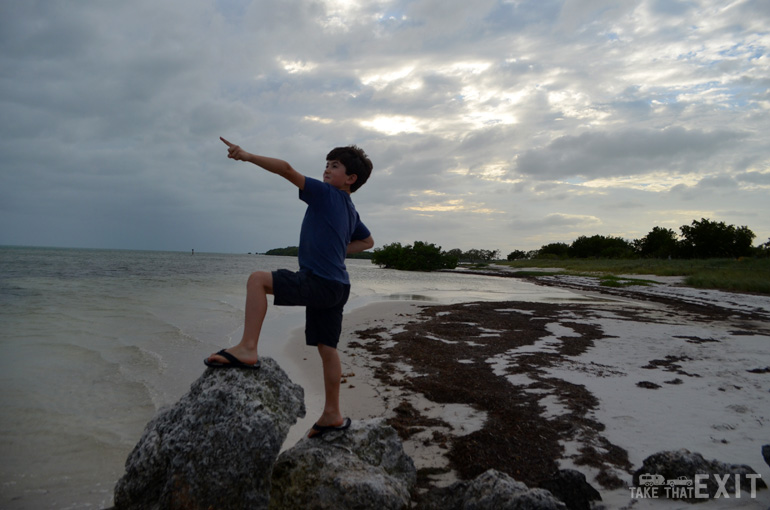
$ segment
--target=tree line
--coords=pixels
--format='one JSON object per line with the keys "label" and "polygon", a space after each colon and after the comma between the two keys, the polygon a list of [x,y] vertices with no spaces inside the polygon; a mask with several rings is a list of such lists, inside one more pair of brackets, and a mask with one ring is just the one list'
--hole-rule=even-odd
{"label": "tree line", "polygon": [[[749,256],[770,256],[770,240],[757,248],[751,245],[756,236],[747,226],[738,227],[703,218],[681,227],[679,235],[674,230],[655,226],[644,238],[629,241],[620,237],[598,235],[577,237],[572,243],[551,243],[532,251],[515,250],[507,255],[507,260],[542,258],[564,259],[569,258],[604,258],[608,259],[627,258],[735,258]],[[474,249],[466,251],[455,249],[444,251],[438,245],[416,240],[412,245],[393,243],[374,250],[371,258],[373,263],[388,268],[427,271],[455,268],[459,262],[476,263],[486,263],[500,258],[499,250]]]}
{"label": "tree line", "polygon": [[[699,258],[734,258],[750,256],[770,257],[770,241],[753,248],[752,243],[756,236],[748,227],[731,225],[703,218],[680,227],[680,235],[671,229],[656,226],[644,237],[630,241],[620,237],[597,235],[579,237],[569,244],[561,242],[547,244],[536,250],[527,251],[515,250],[507,255],[507,260],[533,259],[602,258],[606,259],[633,258],[678,258],[682,259]],[[500,258],[500,250],[473,249],[465,251],[458,249],[443,251],[441,246],[421,241],[416,241],[412,244],[392,243],[368,252],[357,254],[355,258],[367,258],[381,267],[408,270],[430,271],[442,269],[453,269],[460,263],[487,263]],[[267,255],[297,256],[298,247],[294,246],[267,251]]]}
{"label": "tree line", "polygon": [[756,236],[747,226],[735,226],[703,218],[699,220],[693,220],[691,224],[681,226],[679,235],[674,230],[656,226],[644,237],[630,241],[619,237],[596,235],[590,237],[581,235],[571,243],[553,243],[542,246],[540,249],[527,252],[516,250],[507,255],[507,260],[513,260],[531,258],[628,258],[676,258],[680,259],[733,258],[752,256],[770,256],[770,241],[757,247],[751,246]]}

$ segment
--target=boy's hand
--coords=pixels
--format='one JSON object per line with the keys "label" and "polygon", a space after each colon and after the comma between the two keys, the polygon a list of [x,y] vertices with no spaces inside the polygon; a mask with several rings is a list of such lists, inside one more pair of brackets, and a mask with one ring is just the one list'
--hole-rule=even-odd
{"label": "boy's hand", "polygon": [[243,161],[247,161],[249,153],[242,149],[240,146],[233,144],[222,137],[219,138],[228,146],[228,158]]}
{"label": "boy's hand", "polygon": [[294,169],[285,161],[279,159],[262,156],[250,153],[238,146],[221,137],[220,138],[228,147],[228,158],[243,161],[250,162],[272,173],[282,176],[300,189],[304,190],[305,177]]}

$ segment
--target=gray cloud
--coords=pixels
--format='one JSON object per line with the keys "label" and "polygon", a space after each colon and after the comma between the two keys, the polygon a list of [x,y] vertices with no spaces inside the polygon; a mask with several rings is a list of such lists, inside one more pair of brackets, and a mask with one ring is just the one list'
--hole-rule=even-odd
{"label": "gray cloud", "polygon": [[376,167],[371,180],[353,198],[379,244],[425,240],[450,248],[526,249],[584,234],[643,235],[660,221],[682,224],[706,215],[727,223],[742,221],[741,210],[757,212],[750,227],[762,238],[770,236],[767,199],[770,152],[765,141],[768,124],[767,6],[761,1],[738,2],[725,11],[717,0],[613,2],[609,0],[571,1],[470,2],[428,0],[367,2],[324,0],[185,0],[124,2],[32,0],[4,5],[0,25],[0,244],[20,244],[221,251],[257,251],[296,243],[303,207],[288,184],[253,167],[226,160],[220,134],[252,151],[286,159],[306,175],[319,176],[325,155],[333,146],[356,143],[368,151]]}
{"label": "gray cloud", "polygon": [[770,184],[770,172],[761,173],[759,172],[746,172],[744,173],[740,173],[735,176],[738,181],[766,186]]}
{"label": "gray cloud", "polygon": [[589,180],[595,178],[616,175],[636,175],[664,169],[673,172],[687,172],[726,149],[732,149],[737,141],[746,136],[740,133],[720,130],[711,132],[674,127],[658,131],[634,129],[620,132],[589,132],[574,136],[565,136],[558,138],[542,149],[529,150],[520,155],[517,161],[516,171],[540,179],[555,179],[577,177]]}

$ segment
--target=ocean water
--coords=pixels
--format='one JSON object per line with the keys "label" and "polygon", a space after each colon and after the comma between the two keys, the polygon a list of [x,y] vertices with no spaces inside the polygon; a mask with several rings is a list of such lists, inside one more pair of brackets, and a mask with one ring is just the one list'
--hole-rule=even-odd
{"label": "ocean water", "polygon": [[[124,463],[147,423],[162,406],[174,403],[203,371],[202,359],[218,349],[238,342],[242,328],[246,276],[254,271],[298,267],[295,258],[223,254],[0,247],[0,482],[0,508],[14,510],[109,508],[115,483],[123,473]],[[350,260],[348,266],[353,288],[346,312],[374,301],[398,299],[445,303],[484,300],[559,300],[563,293],[512,279],[448,273],[409,273],[382,269],[364,260]],[[292,329],[303,325],[302,309],[270,306],[262,335],[280,339],[260,343],[261,354],[280,359],[280,341]]]}

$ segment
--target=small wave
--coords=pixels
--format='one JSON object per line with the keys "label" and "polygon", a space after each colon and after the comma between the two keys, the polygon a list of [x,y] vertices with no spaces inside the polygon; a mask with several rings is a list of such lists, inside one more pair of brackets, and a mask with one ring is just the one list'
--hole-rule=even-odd
{"label": "small wave", "polygon": [[385,296],[385,299],[391,300],[412,301],[438,301],[437,298],[422,294],[412,294],[405,293],[401,294],[392,294]]}

